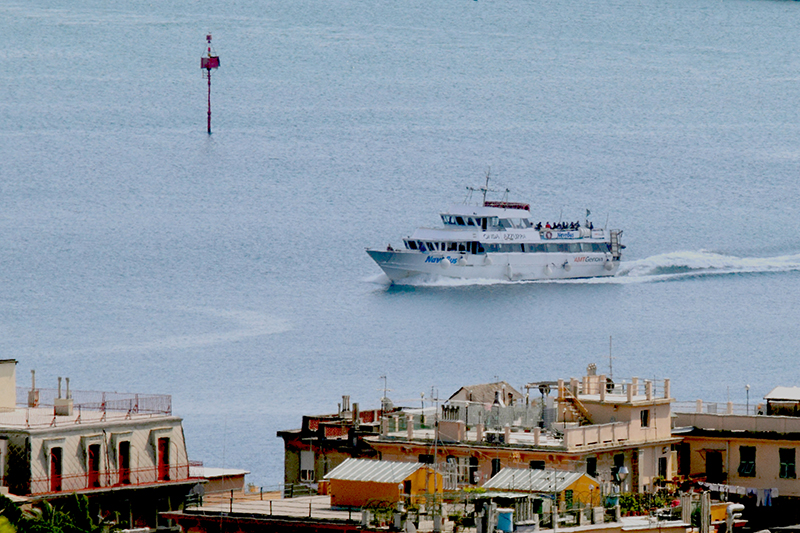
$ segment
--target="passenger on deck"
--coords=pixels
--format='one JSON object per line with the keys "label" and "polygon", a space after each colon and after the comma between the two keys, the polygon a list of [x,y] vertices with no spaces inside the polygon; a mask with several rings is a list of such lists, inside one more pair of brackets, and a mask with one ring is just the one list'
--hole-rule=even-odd
{"label": "passenger on deck", "polygon": [[387,247],[387,251],[394,251],[394,250],[390,243]]}
{"label": "passenger on deck", "polygon": [[552,229],[551,224],[550,226],[549,220],[546,224],[545,228],[548,229]]}
{"label": "passenger on deck", "polygon": [[535,227],[536,230],[541,230],[542,228],[542,223],[540,222],[538,222]]}

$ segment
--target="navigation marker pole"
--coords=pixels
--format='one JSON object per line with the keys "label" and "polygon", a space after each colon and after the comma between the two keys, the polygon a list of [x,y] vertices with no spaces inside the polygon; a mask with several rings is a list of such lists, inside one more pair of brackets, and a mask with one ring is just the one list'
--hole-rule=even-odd
{"label": "navigation marker pole", "polygon": [[201,57],[201,69],[207,70],[203,77],[207,77],[208,83],[208,101],[207,124],[207,133],[211,135],[211,73],[212,69],[216,69],[220,66],[220,62],[219,58],[212,49],[211,45],[212,35],[209,33],[206,38],[208,43],[207,52],[207,56]]}

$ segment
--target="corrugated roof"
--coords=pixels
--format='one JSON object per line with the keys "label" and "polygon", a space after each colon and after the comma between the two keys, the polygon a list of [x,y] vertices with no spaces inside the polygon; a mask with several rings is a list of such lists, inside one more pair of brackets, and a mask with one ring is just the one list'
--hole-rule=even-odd
{"label": "corrugated roof", "polygon": [[419,463],[413,463],[349,458],[324,476],[325,479],[331,479],[357,481],[365,481],[383,483],[400,483],[419,469],[425,466]]}
{"label": "corrugated roof", "polygon": [[508,490],[528,492],[551,492],[564,490],[586,474],[582,473],[557,470],[545,470],[523,469],[506,467],[484,484],[483,489]]}
{"label": "corrugated roof", "polygon": [[781,400],[800,401],[800,387],[786,387],[780,386],[775,388],[763,398],[765,399],[770,400]]}

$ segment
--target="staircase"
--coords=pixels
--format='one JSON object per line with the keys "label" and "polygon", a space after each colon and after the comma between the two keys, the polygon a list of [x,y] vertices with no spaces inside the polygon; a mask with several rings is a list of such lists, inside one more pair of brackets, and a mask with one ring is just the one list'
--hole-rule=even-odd
{"label": "staircase", "polygon": [[581,426],[591,425],[592,423],[590,415],[588,411],[579,399],[572,394],[571,390],[565,387],[564,390],[564,404],[573,416],[578,419],[580,427]]}

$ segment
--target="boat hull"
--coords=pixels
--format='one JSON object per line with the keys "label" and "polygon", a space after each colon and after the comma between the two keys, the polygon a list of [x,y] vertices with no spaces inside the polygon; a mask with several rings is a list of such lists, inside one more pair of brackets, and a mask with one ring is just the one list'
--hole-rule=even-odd
{"label": "boat hull", "polygon": [[476,255],[455,253],[428,253],[410,250],[396,250],[392,251],[367,249],[367,252],[393,282],[400,281],[413,276],[426,275],[460,279],[482,279],[516,281],[584,278],[614,276],[619,267],[619,261],[611,258],[610,254],[595,253],[489,253]]}

